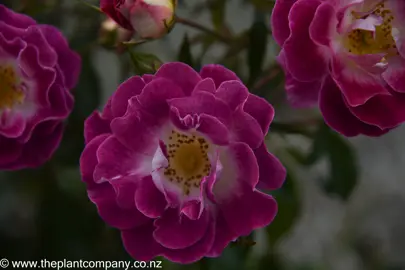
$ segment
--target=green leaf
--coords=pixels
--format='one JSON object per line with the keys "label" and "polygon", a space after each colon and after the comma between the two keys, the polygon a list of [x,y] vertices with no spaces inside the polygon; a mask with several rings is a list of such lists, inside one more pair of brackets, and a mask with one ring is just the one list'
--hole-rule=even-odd
{"label": "green leaf", "polygon": [[191,66],[194,67],[194,64],[193,57],[191,53],[191,49],[189,39],[187,34],[185,34],[178,56],[178,60]]}
{"label": "green leaf", "polygon": [[135,52],[131,50],[128,50],[129,52],[135,74],[137,75],[152,74],[156,72],[162,64],[162,62],[159,58],[152,54],[139,52]]}
{"label": "green leaf", "polygon": [[265,60],[267,44],[268,36],[268,29],[265,23],[260,21],[254,23],[251,28],[249,34],[249,42],[248,57],[249,75],[248,86],[251,87],[261,74],[262,72],[263,61]]}
{"label": "green leaf", "polygon": [[267,231],[269,239],[269,243],[274,246],[280,238],[290,231],[298,217],[301,211],[300,200],[298,189],[296,185],[296,181],[294,176],[291,170],[286,170],[288,171],[286,179],[282,188],[272,193],[276,200],[278,205],[278,213],[272,223],[267,227]]}
{"label": "green leaf", "polygon": [[312,164],[322,157],[327,157],[329,161],[330,171],[330,175],[323,182],[323,187],[326,192],[330,194],[334,194],[345,200],[349,197],[357,182],[358,173],[355,154],[350,144],[339,135],[324,124],[320,128],[314,140],[312,151],[308,158],[308,164]]}

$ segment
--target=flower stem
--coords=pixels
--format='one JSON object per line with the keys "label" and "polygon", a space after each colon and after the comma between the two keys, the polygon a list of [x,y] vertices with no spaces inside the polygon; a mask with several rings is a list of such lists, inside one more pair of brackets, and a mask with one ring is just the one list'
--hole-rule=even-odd
{"label": "flower stem", "polygon": [[232,40],[232,38],[230,38],[220,33],[210,29],[196,22],[183,18],[176,16],[175,21],[176,19],[176,22],[199,30],[213,36],[223,43],[229,44]]}

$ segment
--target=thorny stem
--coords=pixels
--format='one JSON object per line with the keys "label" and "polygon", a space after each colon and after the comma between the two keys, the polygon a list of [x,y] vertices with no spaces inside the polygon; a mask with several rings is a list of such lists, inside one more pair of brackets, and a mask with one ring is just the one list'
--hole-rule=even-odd
{"label": "thorny stem", "polygon": [[204,26],[196,22],[183,18],[176,16],[175,20],[176,22],[199,30],[211,35],[215,37],[220,41],[229,44],[232,40],[232,39],[219,33]]}

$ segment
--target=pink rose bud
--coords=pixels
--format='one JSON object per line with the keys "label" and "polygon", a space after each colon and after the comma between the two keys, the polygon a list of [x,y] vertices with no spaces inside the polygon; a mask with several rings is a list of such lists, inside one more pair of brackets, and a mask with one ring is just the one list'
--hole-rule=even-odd
{"label": "pink rose bud", "polygon": [[141,38],[147,39],[148,38],[159,38],[166,34],[171,29],[174,24],[174,11],[177,1],[178,0],[101,0],[100,4],[102,11],[115,21],[119,25],[124,28],[134,32]]}

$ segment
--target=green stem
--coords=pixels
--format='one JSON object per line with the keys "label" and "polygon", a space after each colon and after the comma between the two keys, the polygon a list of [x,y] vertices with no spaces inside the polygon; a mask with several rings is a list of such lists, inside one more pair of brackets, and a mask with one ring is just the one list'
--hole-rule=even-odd
{"label": "green stem", "polygon": [[175,20],[177,24],[178,23],[197,29],[215,37],[216,38],[220,41],[224,43],[229,44],[232,42],[232,38],[230,38],[206,27],[200,24],[190,20],[176,16]]}

